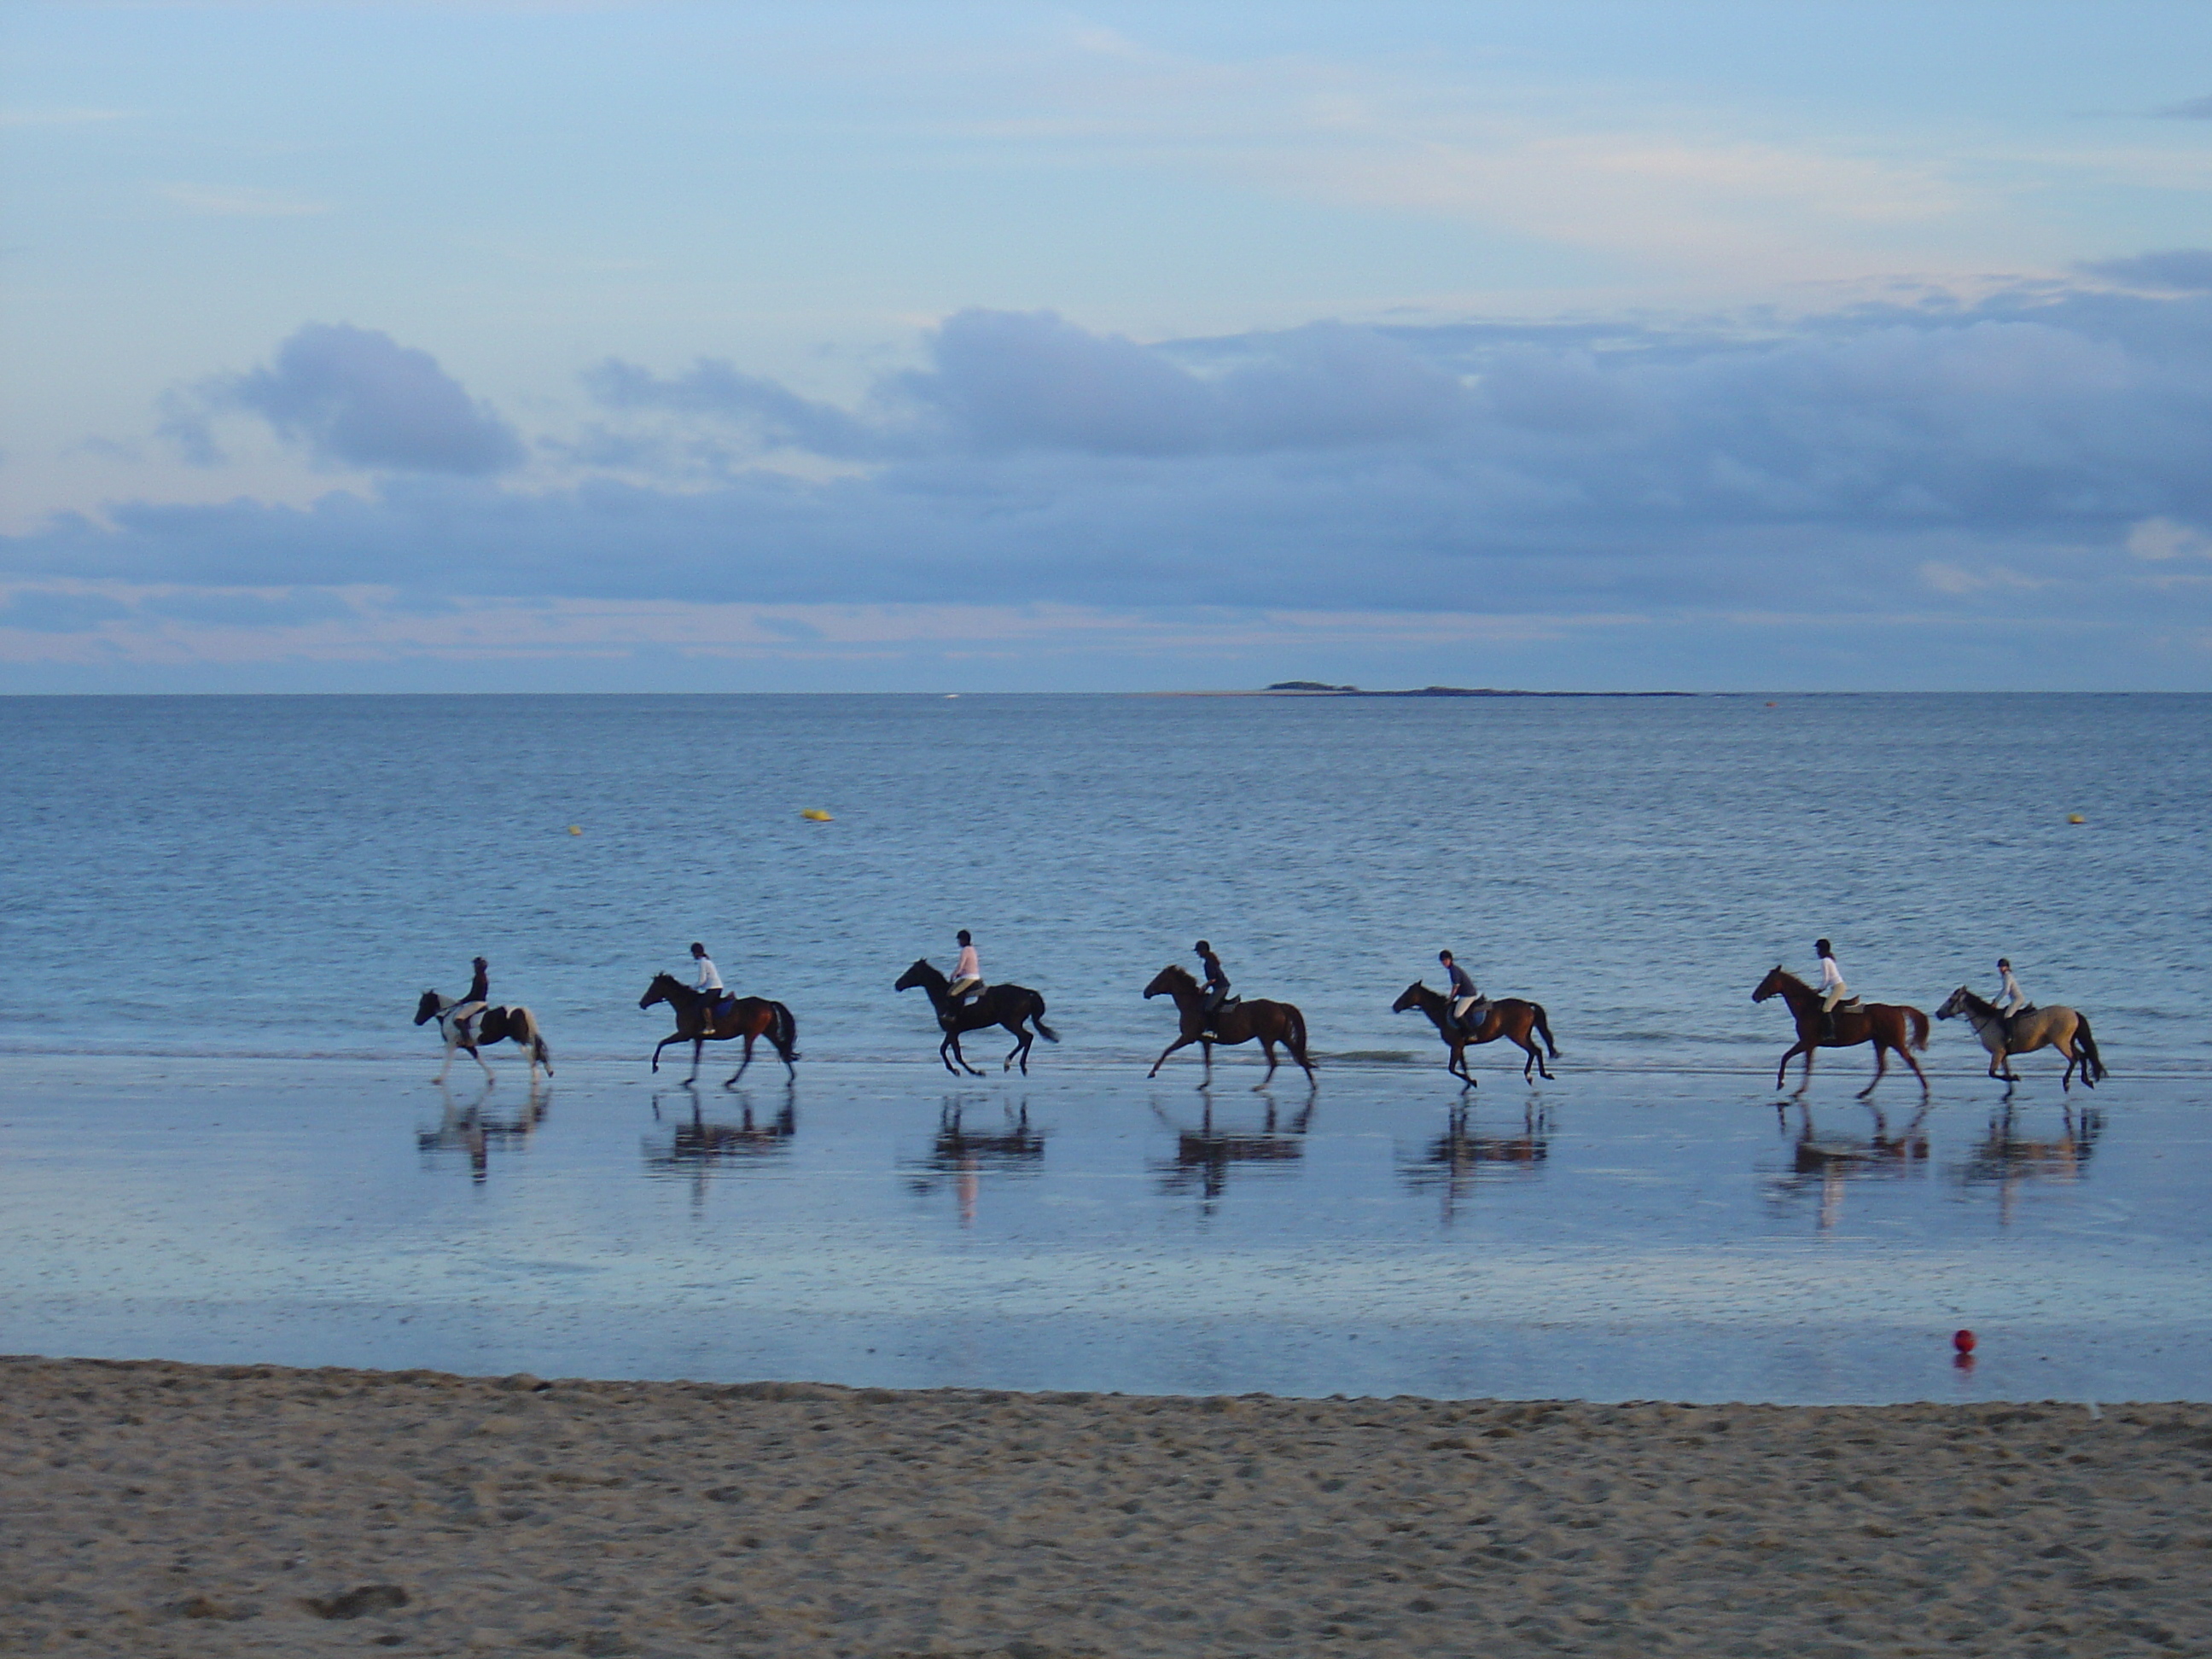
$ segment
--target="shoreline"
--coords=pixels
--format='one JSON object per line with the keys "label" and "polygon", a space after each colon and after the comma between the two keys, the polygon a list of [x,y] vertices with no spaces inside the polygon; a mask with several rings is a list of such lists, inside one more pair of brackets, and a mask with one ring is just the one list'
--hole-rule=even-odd
{"label": "shoreline", "polygon": [[352,1653],[379,1645],[413,1654],[1133,1656],[1368,1651],[1379,1654],[2132,1655],[2203,1650],[2212,1640],[2203,1483],[2212,1477],[2212,1404],[1796,1407],[909,1391],[812,1384],[605,1382],[0,1357],[10,1527],[0,1544],[0,1646],[13,1654],[100,1651],[167,1656]]}

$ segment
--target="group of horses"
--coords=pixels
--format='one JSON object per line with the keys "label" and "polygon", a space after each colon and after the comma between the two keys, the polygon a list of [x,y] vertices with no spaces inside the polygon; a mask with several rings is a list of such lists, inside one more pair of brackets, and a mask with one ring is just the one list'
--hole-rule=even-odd
{"label": "group of horses", "polygon": [[[1783,997],[1796,1024],[1796,1042],[1781,1056],[1776,1087],[1782,1087],[1790,1060],[1803,1055],[1803,1085],[1809,1085],[1816,1048],[1873,1045],[1876,1073],[1859,1097],[1870,1094],[1886,1073],[1893,1052],[1929,1087],[1914,1051],[1926,1049],[1930,1028],[1928,1016],[1912,1006],[1853,1001],[1824,1012],[1822,994],[1778,965],[1757,987],[1753,1002]],[[1211,1085],[1212,1048],[1259,1042],[1268,1065],[1258,1088],[1265,1089],[1279,1068],[1278,1046],[1315,1081],[1304,1018],[1295,1004],[1266,999],[1239,999],[1211,1007],[1206,988],[1183,967],[1170,963],[1145,988],[1145,999],[1168,996],[1177,1010],[1179,1031],[1146,1073],[1152,1078],[1173,1053],[1200,1044],[1206,1084]],[[789,1006],[768,998],[712,995],[660,972],[639,1000],[641,1009],[665,1003],[674,1015],[677,1028],[652,1050],[653,1071],[668,1045],[690,1043],[693,1079],[709,1042],[743,1041],[743,1060],[724,1087],[735,1086],[753,1060],[756,1044],[764,1037],[795,1078],[796,1023]],[[895,990],[922,989],[938,1018],[940,1061],[953,1074],[986,1075],[964,1058],[962,1035],[1000,1027],[1016,1039],[1001,1067],[1027,1073],[1033,1040],[1060,1041],[1045,1019],[1046,1000],[1037,991],[1010,983],[992,984],[971,997],[955,998],[946,975],[925,958],[915,961],[895,982]],[[1393,1012],[1417,1011],[1431,1021],[1448,1052],[1446,1068],[1466,1091],[1476,1085],[1466,1062],[1468,1049],[1503,1039],[1524,1052],[1523,1081],[1553,1078],[1545,1059],[1560,1057],[1542,1005],[1520,998],[1489,999],[1460,1018],[1448,996],[1416,980],[1392,1004]],[[2076,1072],[2091,1088],[2106,1073],[2087,1018],[2070,1007],[2055,1005],[2008,1015],[1962,986],[1936,1011],[1936,1018],[1965,1018],[1990,1052],[1989,1076],[2016,1083],[2010,1057],[2051,1047],[2067,1060],[2062,1086],[2069,1091]],[[444,1038],[443,1083],[457,1051],[465,1051],[490,1076],[480,1048],[512,1040],[527,1053],[533,1085],[540,1067],[552,1076],[550,1055],[537,1021],[526,1006],[488,1006],[465,1023],[453,1018],[454,999],[424,991],[414,1018],[417,1026],[436,1018]]]}

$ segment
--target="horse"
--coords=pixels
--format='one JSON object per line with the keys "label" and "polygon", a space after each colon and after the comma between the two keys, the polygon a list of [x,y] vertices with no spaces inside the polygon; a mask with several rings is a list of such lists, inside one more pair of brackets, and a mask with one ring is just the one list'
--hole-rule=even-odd
{"label": "horse", "polygon": [[1025,1076],[1034,1037],[1023,1022],[1034,1023],[1036,1032],[1055,1044],[1060,1040],[1042,1018],[1047,1006],[1042,994],[1026,988],[1005,983],[988,986],[980,995],[955,1006],[948,994],[950,981],[925,958],[916,960],[896,981],[894,988],[898,993],[918,987],[925,990],[945,1035],[939,1054],[947,1071],[975,1076],[986,1075],[966,1062],[958,1038],[962,1033],[1001,1025],[1018,1038],[1002,1065],[1002,1071],[1011,1069],[1018,1063]]}
{"label": "horse", "polygon": [[1318,1080],[1308,1054],[1306,1026],[1301,1012],[1291,1004],[1256,999],[1223,1005],[1209,1026],[1205,991],[1194,976],[1179,964],[1170,963],[1156,975],[1142,994],[1148,1000],[1163,994],[1171,997],[1179,1012],[1179,1036],[1166,1048],[1146,1076],[1155,1077],[1167,1056],[1194,1042],[1202,1044],[1206,1077],[1200,1087],[1211,1087],[1211,1048],[1216,1042],[1232,1046],[1258,1038],[1267,1057],[1267,1073],[1255,1090],[1265,1089],[1279,1065],[1274,1045],[1282,1043],[1313,1084]]}
{"label": "horse", "polygon": [[2020,1080],[2010,1064],[2010,1056],[2050,1047],[2057,1048],[2068,1061],[2062,1080],[2062,1092],[2069,1092],[2078,1064],[2085,1087],[2092,1088],[2107,1074],[2086,1018],[2071,1007],[2060,1005],[2036,1007],[2009,1017],[1962,984],[1936,1012],[1938,1019],[1964,1017],[1990,1054],[1987,1075],[2014,1084]]}
{"label": "horse", "polygon": [[422,995],[412,1023],[419,1027],[434,1018],[439,1022],[444,1042],[444,1062],[435,1081],[444,1083],[457,1048],[467,1051],[490,1079],[495,1075],[478,1051],[480,1047],[510,1040],[524,1048],[529,1058],[530,1077],[534,1086],[538,1068],[542,1065],[548,1079],[554,1075],[549,1051],[532,1011],[521,1006],[490,1006],[474,1017],[472,1040],[464,1042],[461,1023],[450,1019],[450,1011],[458,1006],[455,1000],[428,989]]}
{"label": "horse", "polygon": [[1546,1011],[1540,1004],[1520,999],[1500,999],[1489,1003],[1479,1024],[1470,1032],[1453,1014],[1447,997],[1417,980],[1391,1005],[1394,1013],[1417,1008],[1431,1020],[1449,1052],[1446,1070],[1462,1079],[1462,1091],[1478,1086],[1466,1066],[1466,1048],[1504,1038],[1514,1042],[1525,1052],[1524,1082],[1531,1080],[1532,1073],[1553,1079],[1538,1045],[1531,1037],[1532,1030],[1540,1036],[1552,1059],[1560,1055],[1550,1031]]}
{"label": "horse", "polygon": [[688,1041],[694,1046],[693,1065],[685,1085],[696,1080],[705,1042],[743,1038],[744,1046],[742,1065],[722,1086],[733,1087],[750,1065],[757,1039],[766,1035],[786,1065],[788,1077],[795,1079],[795,1060],[801,1057],[795,1047],[795,1022],[789,1008],[780,1002],[756,997],[738,998],[730,1006],[707,1012],[708,994],[686,986],[671,974],[658,973],[638,1003],[641,1009],[665,1001],[675,1014],[678,1030],[656,1045],[652,1056],[652,1071],[657,1073],[660,1051],[672,1043]]}
{"label": "horse", "polygon": [[1878,1066],[1874,1079],[1856,1097],[1864,1100],[1886,1074],[1888,1054],[1893,1050],[1912,1068],[1926,1094],[1929,1080],[1911,1050],[1926,1048],[1930,1024],[1925,1013],[1908,1006],[1866,1003],[1855,1007],[1845,1005],[1834,1010],[1832,1036],[1822,1012],[1822,994],[1778,965],[1760,981],[1751,1000],[1760,1004],[1778,994],[1786,1000],[1796,1024],[1797,1041],[1781,1058],[1775,1087],[1781,1088],[1790,1060],[1802,1053],[1804,1056],[1804,1075],[1800,1089],[1809,1085],[1814,1049],[1819,1047],[1847,1048],[1870,1042],[1875,1048]]}

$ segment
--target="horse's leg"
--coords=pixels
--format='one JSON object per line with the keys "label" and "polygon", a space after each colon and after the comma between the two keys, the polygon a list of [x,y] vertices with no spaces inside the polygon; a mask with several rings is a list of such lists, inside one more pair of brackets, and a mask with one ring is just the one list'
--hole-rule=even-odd
{"label": "horse's leg", "polygon": [[959,1041],[960,1033],[957,1029],[949,1034],[948,1039],[952,1054],[958,1061],[961,1070],[971,1076],[983,1076],[983,1073],[969,1065],[965,1060],[964,1052]]}
{"label": "horse's leg", "polygon": [[753,1056],[757,1033],[747,1032],[744,1038],[743,1055],[740,1066],[729,1082],[733,1084],[743,1076]]}
{"label": "horse's leg", "polygon": [[1201,1089],[1211,1089],[1211,1050],[1214,1043],[1209,1039],[1202,1036],[1200,1039],[1204,1061],[1204,1069],[1201,1084],[1198,1086]]}
{"label": "horse's leg", "polygon": [[684,1086],[691,1086],[695,1082],[702,1063],[705,1037],[702,1036],[694,1039],[694,1054],[690,1073],[684,1080]]}
{"label": "horse's leg", "polygon": [[1260,1039],[1268,1062],[1267,1070],[1261,1083],[1255,1085],[1255,1092],[1265,1090],[1278,1067],[1278,1059],[1275,1049],[1275,1040],[1269,1036],[1263,1036]]}
{"label": "horse's leg", "polygon": [[1886,1073],[1889,1045],[1885,1039],[1874,1036],[1870,1039],[1876,1055],[1877,1066],[1875,1076],[1864,1090],[1861,1091],[1856,1097],[1863,1100],[1869,1096]]}
{"label": "horse's leg", "polygon": [[1017,1042],[1002,1062],[1002,1073],[1012,1069],[1017,1060],[1020,1061],[1023,1072],[1025,1076],[1027,1051],[1031,1038],[1018,1018],[1000,1022],[1002,1025],[1014,1034]]}
{"label": "horse's leg", "polygon": [[1784,1053],[1778,1067],[1776,1087],[1779,1091],[1784,1085],[1790,1060],[1802,1052],[1807,1053],[1808,1076],[1809,1079],[1810,1059],[1809,1052],[1801,1038],[1800,1042]]}
{"label": "horse's leg", "polygon": [[1179,1036],[1162,1053],[1147,1075],[1148,1079],[1156,1076],[1165,1059],[1174,1053],[1197,1040],[1194,1036]]}
{"label": "horse's leg", "polygon": [[950,1056],[954,1040],[953,1036],[949,1031],[941,1042],[939,1054],[941,1061],[947,1072],[958,1075]]}

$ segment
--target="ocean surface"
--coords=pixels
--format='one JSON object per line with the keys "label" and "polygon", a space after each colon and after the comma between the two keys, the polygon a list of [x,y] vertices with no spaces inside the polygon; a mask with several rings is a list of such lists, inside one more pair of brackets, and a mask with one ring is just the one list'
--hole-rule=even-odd
{"label": "ocean surface", "polygon": [[[2009,955],[2031,996],[2089,1011],[2109,1062],[2122,1071],[2204,1064],[2203,962],[2212,896],[2212,697],[2179,696],[1418,699],[823,696],[0,699],[0,1051],[395,1056],[429,1046],[408,1023],[422,989],[464,990],[473,954],[491,959],[494,997],[535,1010],[557,1055],[641,1056],[672,1027],[636,1002],[657,969],[684,970],[690,940],[707,942],[730,985],[790,1004],[810,1056],[873,1060],[928,1054],[936,1039],[921,994],[890,989],[917,957],[950,966],[957,927],[975,931],[987,976],[1040,989],[1066,1044],[1038,1063],[1130,1062],[1170,1039],[1171,1012],[1139,994],[1157,969],[1210,938],[1241,992],[1297,1002],[1322,1053],[1436,1051],[1426,1022],[1389,1006],[1449,945],[1486,990],[1539,1000],[1577,1066],[1750,1066],[1788,1045],[1787,1016],[1748,994],[1777,962],[1811,974],[1814,937],[1830,937],[1856,991],[1932,1010],[1962,981],[1991,990],[1995,957]],[[1946,1027],[1937,1053],[1972,1047]]]}
{"label": "ocean surface", "polygon": [[[1188,697],[0,699],[0,1351],[902,1385],[1758,1400],[2212,1398],[2212,1081],[2197,967],[2206,928],[2212,698],[2094,696],[1401,700]],[[1896,1073],[1863,1105],[1868,1051],[1828,1052],[1802,1098],[1772,1085],[1788,1018],[1748,994],[1778,960],[1808,971],[1814,935],[1832,937],[1856,989],[1929,1009],[2010,955],[2031,994],[2089,1012],[2113,1075],[2092,1097],[2036,1054],[2008,1096],[1958,1026],[1936,1025],[1928,1095]],[[1145,1079],[1174,1023],[1142,986],[1203,933],[1244,991],[1299,1002],[1321,1059],[1318,1088],[1225,1051],[1209,1092],[1189,1053]],[[793,1085],[769,1057],[729,1091],[732,1055],[646,1070],[667,1018],[637,996],[702,938],[732,984],[791,1004],[805,1055]],[[1036,1045],[1030,1079],[1000,1073],[996,1038],[970,1042],[984,1079],[947,1076],[927,1005],[891,981],[973,928],[988,974],[1041,989],[1063,1043]],[[1480,1087],[1463,1100],[1427,1024],[1389,1006],[1449,945],[1489,990],[1542,1000],[1564,1054],[1534,1088],[1499,1048],[1476,1051]],[[408,1023],[423,988],[459,991],[477,951],[492,959],[494,995],[537,1010],[561,1069],[534,1091],[511,1048],[437,1086],[434,1036]],[[1982,1338],[1972,1367],[1952,1363],[1957,1327]]]}

